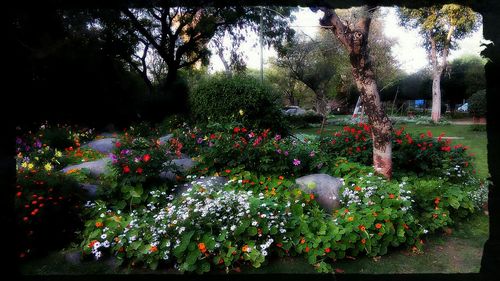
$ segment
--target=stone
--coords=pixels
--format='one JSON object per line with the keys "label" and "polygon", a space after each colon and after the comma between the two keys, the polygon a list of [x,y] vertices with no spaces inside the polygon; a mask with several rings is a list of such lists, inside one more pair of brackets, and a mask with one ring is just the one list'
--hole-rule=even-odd
{"label": "stone", "polygon": [[283,110],[283,114],[285,115],[292,116],[304,115],[306,114],[306,110],[297,106],[288,106]]}
{"label": "stone", "polygon": [[97,190],[98,186],[93,184],[85,183],[81,183],[80,186],[83,189],[87,191],[87,193],[88,197],[92,199],[96,197]]}
{"label": "stone", "polygon": [[167,143],[173,136],[173,134],[168,134],[159,138],[159,143],[162,145]]}
{"label": "stone", "polygon": [[200,185],[206,189],[210,189],[213,185],[220,186],[224,185],[229,181],[228,179],[224,177],[213,176],[211,177],[201,177],[193,180],[189,183],[184,184],[181,186],[177,187],[176,192],[176,194],[181,194],[185,192],[194,185]]}
{"label": "stone", "polygon": [[97,177],[108,172],[108,166],[111,162],[111,158],[103,158],[98,160],[81,163],[82,164],[72,165],[68,166],[61,170],[62,172],[66,173],[71,170],[75,169],[78,170],[83,169],[87,169],[89,170],[91,175],[95,177]]}
{"label": "stone", "polygon": [[164,171],[159,174],[159,177],[164,180],[175,181],[176,179],[176,174],[174,172],[170,171]]}
{"label": "stone", "polygon": [[335,209],[340,208],[340,194],[339,189],[343,186],[343,182],[341,179],[325,174],[312,174],[310,175],[304,176],[296,179],[296,183],[298,184],[298,188],[305,192],[314,194],[315,199],[321,207],[330,213]]}
{"label": "stone", "polygon": [[71,264],[76,265],[80,264],[81,262],[81,257],[82,255],[80,251],[78,250],[72,250],[74,251],[69,251],[65,253],[64,254],[65,261]]}
{"label": "stone", "polygon": [[172,160],[172,164],[174,164],[179,167],[178,168],[180,172],[184,173],[190,170],[195,164],[195,162],[190,158],[181,158],[179,159],[174,159]]}
{"label": "stone", "polygon": [[115,144],[117,140],[116,138],[105,138],[101,139],[95,140],[83,145],[82,147],[88,147],[102,153],[112,153],[115,148]]}

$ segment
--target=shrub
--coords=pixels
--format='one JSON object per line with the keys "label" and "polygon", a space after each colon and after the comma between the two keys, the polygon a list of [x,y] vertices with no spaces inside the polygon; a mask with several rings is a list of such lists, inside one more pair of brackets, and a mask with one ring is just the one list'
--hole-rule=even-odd
{"label": "shrub", "polygon": [[69,242],[76,237],[75,232],[83,225],[80,215],[80,210],[82,206],[82,190],[79,186],[78,183],[62,174],[49,172],[44,169],[28,169],[20,168],[17,173],[15,204],[16,216],[16,247],[18,251],[19,257],[35,256],[46,253],[59,247],[63,247]]}
{"label": "shrub", "polygon": [[201,81],[196,88],[192,90],[189,97],[192,115],[198,123],[218,122],[222,123],[234,121],[242,123],[244,126],[259,129],[271,129],[277,132],[283,133],[286,128],[284,120],[280,108],[280,96],[269,86],[252,77],[243,75],[237,75],[230,77],[223,75],[215,75]]}
{"label": "shrub", "polygon": [[317,124],[322,122],[323,118],[321,115],[313,113],[307,112],[306,114],[300,115],[291,115],[285,116],[286,121],[290,127],[295,128],[306,128],[310,126],[310,124]]}
{"label": "shrub", "polygon": [[486,115],[487,106],[486,101],[486,90],[480,90],[472,95],[468,100],[469,104],[469,112],[475,117],[485,117]]}

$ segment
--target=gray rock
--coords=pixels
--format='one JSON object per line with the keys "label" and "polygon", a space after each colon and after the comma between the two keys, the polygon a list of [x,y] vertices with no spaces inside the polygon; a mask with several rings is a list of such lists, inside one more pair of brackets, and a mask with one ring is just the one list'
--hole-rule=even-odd
{"label": "gray rock", "polygon": [[195,162],[190,158],[181,158],[179,159],[174,159],[172,160],[172,164],[174,164],[177,166],[178,166],[179,171],[183,173],[190,170],[195,164]]}
{"label": "gray rock", "polygon": [[79,250],[75,250],[73,251],[69,251],[65,253],[64,254],[65,261],[72,264],[77,265],[81,263],[81,257],[82,255],[80,251]]}
{"label": "gray rock", "polygon": [[91,175],[96,177],[108,172],[108,166],[111,162],[111,158],[101,158],[103,159],[95,160],[96,161],[85,162],[80,164],[68,166],[61,170],[62,172],[66,173],[70,170],[74,169],[78,170],[83,169],[87,169],[89,170]]}
{"label": "gray rock", "polygon": [[110,153],[114,150],[117,139],[115,138],[103,138],[105,139],[100,139],[92,141],[82,146],[83,147],[88,147],[102,153]]}
{"label": "gray rock", "polygon": [[304,176],[296,179],[296,182],[301,190],[305,192],[314,194],[316,200],[319,204],[323,208],[330,213],[335,209],[340,208],[340,200],[339,191],[343,184],[342,180],[338,178],[325,174],[312,174],[310,175]]}
{"label": "gray rock", "polygon": [[159,138],[159,143],[162,145],[168,142],[173,136],[173,134],[168,134]]}
{"label": "gray rock", "polygon": [[159,176],[161,179],[166,180],[175,181],[176,179],[176,174],[174,172],[170,171],[165,171],[161,172]]}
{"label": "gray rock", "polygon": [[81,183],[80,186],[82,189],[86,190],[89,198],[95,198],[96,196],[98,186],[93,184],[85,183]]}
{"label": "gray rock", "polygon": [[117,134],[118,133],[104,132],[98,135],[106,138],[116,138]]}
{"label": "gray rock", "polygon": [[212,188],[210,187],[215,185],[217,186],[221,186],[227,183],[228,179],[224,177],[213,176],[211,177],[205,177],[196,179],[192,181],[176,188],[176,194],[181,194],[185,192],[194,185],[199,185],[207,189],[208,189]]}

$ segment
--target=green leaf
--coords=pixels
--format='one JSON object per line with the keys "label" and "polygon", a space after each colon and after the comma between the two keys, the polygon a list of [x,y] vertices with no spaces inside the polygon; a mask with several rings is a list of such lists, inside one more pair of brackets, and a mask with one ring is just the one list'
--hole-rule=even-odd
{"label": "green leaf", "polygon": [[190,264],[188,265],[193,265],[195,264],[197,260],[200,255],[200,251],[199,253],[198,249],[194,249],[196,250],[189,251],[189,252],[186,258],[186,263]]}
{"label": "green leaf", "polygon": [[252,226],[247,229],[247,233],[251,236],[253,236],[257,235],[257,228]]}

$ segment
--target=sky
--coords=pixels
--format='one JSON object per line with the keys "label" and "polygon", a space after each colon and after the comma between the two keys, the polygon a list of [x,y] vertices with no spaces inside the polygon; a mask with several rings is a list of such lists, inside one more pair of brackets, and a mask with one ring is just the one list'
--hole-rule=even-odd
{"label": "sky", "polygon": [[[395,8],[391,7],[381,7],[384,17],[384,30],[387,36],[395,38],[397,43],[392,47],[391,51],[394,56],[399,62],[402,69],[409,74],[416,72],[428,65],[428,61],[426,53],[421,44],[422,40],[417,30],[409,30],[399,26]],[[313,38],[318,31],[319,20],[323,14],[321,11],[315,13],[306,8],[299,8],[299,11],[295,15],[296,19],[289,24],[299,33],[304,33]],[[458,42],[458,49],[450,51],[449,60],[450,61],[465,54],[474,54],[479,55],[483,48],[480,44],[486,42],[482,35],[483,30],[482,26],[470,36]],[[245,56],[248,68],[256,69],[260,69],[260,48],[258,44],[258,33],[248,32],[246,38],[246,42],[240,46],[240,50]],[[222,71],[224,68],[219,57],[213,54],[210,63],[209,68],[209,72]],[[264,60],[264,68],[269,66],[269,58],[277,56],[275,49],[264,48],[263,52]],[[227,39],[223,42],[228,46],[231,45]]]}

